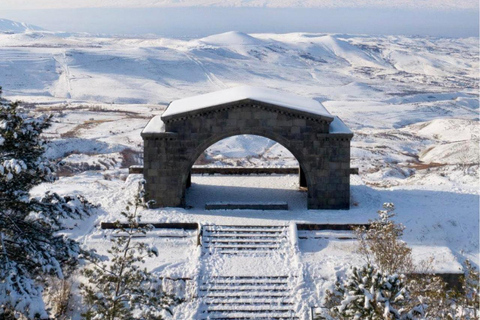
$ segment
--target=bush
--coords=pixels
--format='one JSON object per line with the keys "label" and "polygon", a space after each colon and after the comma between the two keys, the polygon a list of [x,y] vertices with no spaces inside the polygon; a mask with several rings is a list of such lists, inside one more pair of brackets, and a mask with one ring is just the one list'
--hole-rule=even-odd
{"label": "bush", "polygon": [[371,222],[369,228],[363,227],[357,228],[355,231],[359,244],[359,252],[364,258],[369,265],[374,265],[383,272],[391,274],[398,272],[412,272],[414,268],[411,255],[411,250],[404,241],[401,240],[405,227],[401,224],[397,224],[391,219],[396,215],[394,212],[394,205],[391,203],[385,203],[382,210],[378,211],[379,218]]}
{"label": "bush", "polygon": [[55,320],[69,320],[69,315],[73,309],[72,288],[72,284],[71,279],[60,279],[52,277],[47,280],[46,287],[45,297],[46,303],[49,309],[49,313],[53,316]]}

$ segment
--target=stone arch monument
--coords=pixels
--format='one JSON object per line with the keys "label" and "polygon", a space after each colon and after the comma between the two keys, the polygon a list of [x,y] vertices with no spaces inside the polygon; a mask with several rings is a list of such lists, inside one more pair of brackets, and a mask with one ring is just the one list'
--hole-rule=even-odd
{"label": "stone arch monument", "polygon": [[148,198],[156,201],[156,207],[185,207],[185,191],[189,180],[191,167],[203,151],[216,142],[227,137],[243,134],[259,135],[273,140],[281,144],[295,156],[300,166],[300,180],[308,189],[308,209],[348,209],[350,198],[350,144],[353,134],[338,117],[334,117],[317,101],[268,89],[243,86],[173,101],[161,116],[156,116],[150,121],[141,134],[144,141],[144,166],[143,170]]}

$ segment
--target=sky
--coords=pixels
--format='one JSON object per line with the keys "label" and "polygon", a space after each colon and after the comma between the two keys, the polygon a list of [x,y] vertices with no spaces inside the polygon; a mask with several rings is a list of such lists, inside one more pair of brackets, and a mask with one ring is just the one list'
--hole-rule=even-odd
{"label": "sky", "polygon": [[280,7],[284,8],[295,7],[338,8],[342,8],[346,7],[351,8],[369,7],[380,8],[429,9],[449,10],[454,9],[478,9],[479,5],[478,0],[60,0],[2,0],[0,3],[0,10],[54,9],[98,8],[127,8],[166,7],[216,6],[223,7]]}
{"label": "sky", "polygon": [[285,33],[292,32],[337,33],[383,35],[409,35],[452,37],[479,37],[479,0],[279,0],[85,0],[0,0],[0,18],[23,22],[38,26],[50,31],[81,32],[96,34],[130,36],[147,35],[192,38],[230,31],[239,31],[247,33]]}

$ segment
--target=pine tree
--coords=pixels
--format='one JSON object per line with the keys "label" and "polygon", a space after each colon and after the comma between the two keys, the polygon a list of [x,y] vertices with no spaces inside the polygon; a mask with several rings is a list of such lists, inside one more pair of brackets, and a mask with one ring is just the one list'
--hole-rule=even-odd
{"label": "pine tree", "polygon": [[420,316],[423,309],[418,306],[410,308],[410,299],[404,276],[400,276],[396,274],[390,275],[381,272],[370,265],[359,268],[354,267],[347,279],[343,282],[337,282],[333,293],[327,292],[327,305],[331,316],[335,319],[364,319],[371,320],[416,319]]}
{"label": "pine tree", "polygon": [[144,193],[142,183],[134,202],[130,203],[121,214],[127,221],[127,227],[117,221],[116,229],[110,239],[112,245],[108,252],[110,256],[110,261],[102,261],[96,256],[90,256],[92,264],[81,272],[87,278],[87,282],[80,285],[85,304],[88,308],[82,315],[84,319],[91,320],[103,319],[108,320],[129,320],[133,319],[154,320],[162,319],[161,313],[164,309],[171,313],[169,306],[180,302],[180,300],[168,295],[163,292],[160,279],[156,277],[140,266],[146,257],[150,257],[158,255],[156,248],[148,247],[145,243],[132,239],[145,234],[153,227],[140,225],[141,217],[137,211],[144,205],[142,200]]}
{"label": "pine tree", "polygon": [[22,111],[17,103],[10,103],[0,97],[0,318],[8,319],[23,316],[29,319],[41,318],[45,320],[49,316],[42,298],[42,280],[48,273],[62,279],[71,267],[75,266],[81,251],[77,243],[59,232],[63,230],[62,219],[83,217],[90,214],[93,208],[82,196],[64,197],[54,193],[47,193],[41,198],[30,198],[29,192],[32,187],[44,182],[50,182],[54,180],[55,165],[44,156],[44,142],[41,137],[41,132],[50,125],[50,117],[34,117]]}

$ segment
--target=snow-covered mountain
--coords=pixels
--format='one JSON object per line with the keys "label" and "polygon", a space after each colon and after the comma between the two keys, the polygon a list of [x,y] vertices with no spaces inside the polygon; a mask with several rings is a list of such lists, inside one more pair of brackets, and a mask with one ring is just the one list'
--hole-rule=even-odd
{"label": "snow-covered mountain", "polygon": [[42,28],[32,25],[21,22],[18,22],[6,19],[0,19],[0,33],[23,33],[29,31],[38,31],[42,30]]}

